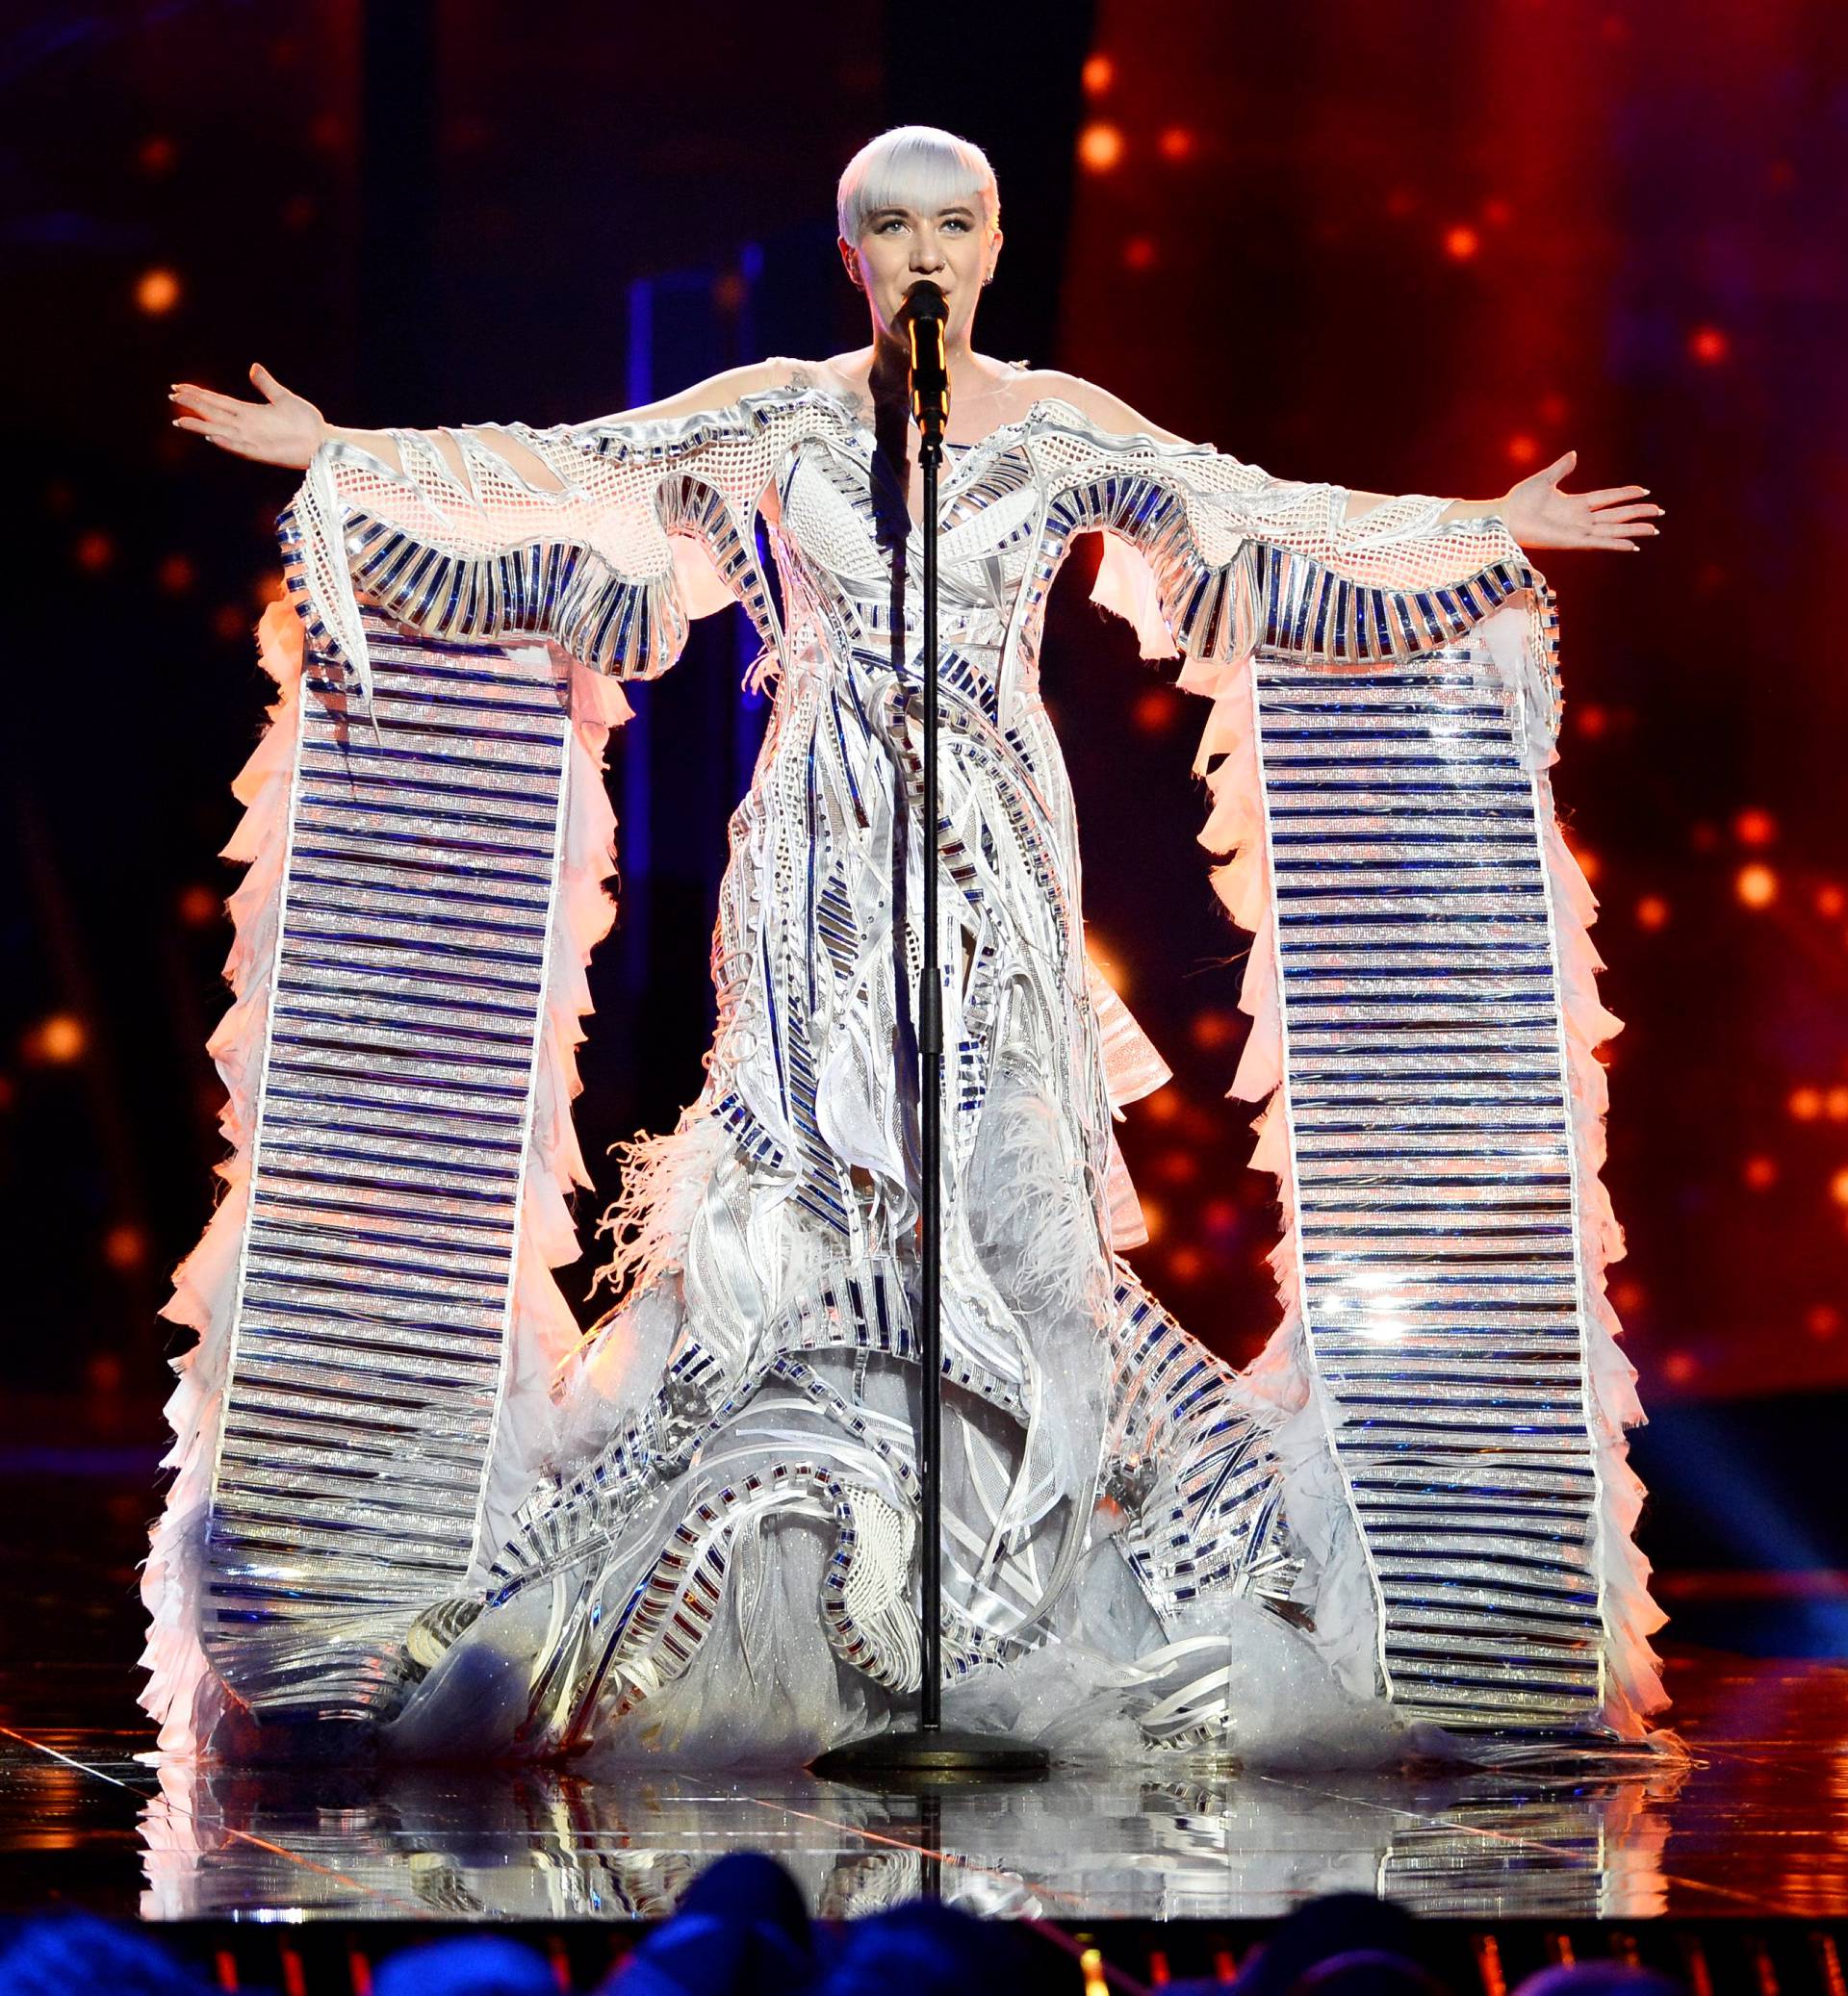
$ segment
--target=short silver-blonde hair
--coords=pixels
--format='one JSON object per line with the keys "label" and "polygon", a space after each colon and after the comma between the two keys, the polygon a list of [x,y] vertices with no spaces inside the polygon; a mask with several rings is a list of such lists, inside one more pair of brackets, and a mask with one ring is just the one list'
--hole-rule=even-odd
{"label": "short silver-blonde hair", "polygon": [[992,233],[999,221],[998,187],[992,167],[980,146],[945,130],[921,124],[891,128],[865,144],[849,162],[838,182],[836,213],[839,234],[848,243],[857,243],[867,217],[882,208],[899,206],[932,213],[962,198],[978,204],[985,229]]}

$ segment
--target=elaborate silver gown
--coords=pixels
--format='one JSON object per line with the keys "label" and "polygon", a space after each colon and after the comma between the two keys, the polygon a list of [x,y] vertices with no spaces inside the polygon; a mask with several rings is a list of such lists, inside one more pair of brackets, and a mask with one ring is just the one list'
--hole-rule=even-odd
{"label": "elaborate silver gown", "polygon": [[[201,1331],[173,1406],[178,1474],[149,1565],[151,1703],[170,1749],[252,1753],[308,1732],[405,1752],[800,1757],[902,1711],[919,1674],[913,1448],[916,1165],[913,1009],[922,883],[916,533],[894,535],[871,433],[800,373],[785,387],[678,422],[455,432],[464,477],[417,433],[398,433],[401,473],[343,443],[323,447],[281,525],[307,670],[281,611],[264,628],[283,704],[249,771],[233,1011],[215,1045],[232,1089],[230,1188],[169,1312]],[[946,466],[941,515],[941,925],[945,1052],[946,1660],[948,1708],[1092,1753],[1183,1747],[1381,1758],[1421,1723],[1501,1737],[1635,1738],[1659,1700],[1622,1425],[1637,1416],[1601,1273],[1620,1241],[1597,1182],[1603,1104],[1587,891],[1556,833],[1545,773],[1558,716],[1551,597],[1498,521],[1442,525],[1443,499],[1407,497],[1347,522],[1342,488],[1283,482],[1214,450],[1103,433],[1065,400],[1044,399]],[[1242,1002],[1255,1023],[1233,1092],[1271,1101],[1254,1162],[1279,1176],[1283,1320],[1262,1359],[1237,1375],[1172,1321],[1121,1257],[1146,1236],[1111,1123],[1168,1070],[1085,952],[1073,801],[1037,680],[1046,590],[1077,534],[1110,536],[1098,592],[1213,704],[1201,749],[1221,897],[1256,938]],[[577,1251],[563,1194],[586,1180],[568,1128],[584,957],[609,921],[603,734],[627,712],[615,681],[666,669],[693,613],[736,597],[758,624],[777,690],[755,780],[734,814],[712,954],[719,1021],[703,1089],[673,1133],[632,1146],[612,1217],[618,1303],[581,1341],[546,1271]],[[538,454],[564,489],[538,489],[493,444],[500,432]],[[755,524],[773,490],[774,596],[757,565]]]}

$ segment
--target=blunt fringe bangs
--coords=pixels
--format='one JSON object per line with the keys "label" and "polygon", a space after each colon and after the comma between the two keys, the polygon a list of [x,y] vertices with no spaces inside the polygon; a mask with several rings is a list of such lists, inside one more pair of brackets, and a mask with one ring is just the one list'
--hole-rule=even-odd
{"label": "blunt fringe bangs", "polygon": [[887,206],[905,206],[926,213],[963,198],[976,203],[987,230],[998,226],[999,205],[995,174],[984,151],[972,142],[934,126],[909,125],[889,129],[867,143],[851,159],[838,183],[836,211],[839,235],[850,243],[857,243],[868,215]]}

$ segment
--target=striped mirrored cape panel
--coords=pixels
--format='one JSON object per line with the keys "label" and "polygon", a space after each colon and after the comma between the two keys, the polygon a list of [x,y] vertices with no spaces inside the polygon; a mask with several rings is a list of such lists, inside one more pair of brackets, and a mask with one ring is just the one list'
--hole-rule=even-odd
{"label": "striped mirrored cape panel", "polygon": [[1588,1422],[1570,1104],[1544,839],[1552,809],[1518,753],[1519,733],[1485,651],[1462,644],[1394,666],[1336,673],[1259,653],[1253,687],[1270,844],[1303,1308],[1312,1358],[1378,1593],[1385,1687],[1406,1713],[1459,1727],[1594,1728],[1602,1700],[1603,1633],[1595,1554],[1598,1492]]}
{"label": "striped mirrored cape panel", "polygon": [[564,811],[570,720],[546,652],[419,638],[368,611],[377,723],[346,711],[346,683],[311,651],[304,679],[273,988],[232,1351],[208,1535],[207,1647],[223,1677],[263,1718],[360,1719],[390,1701],[402,1632],[425,1603],[459,1590],[472,1560],[509,1337],[521,1204]]}

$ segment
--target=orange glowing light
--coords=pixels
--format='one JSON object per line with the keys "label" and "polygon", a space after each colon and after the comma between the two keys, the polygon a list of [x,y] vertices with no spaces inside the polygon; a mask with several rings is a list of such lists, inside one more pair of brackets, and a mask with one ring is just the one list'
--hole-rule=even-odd
{"label": "orange glowing light", "polygon": [[1735,893],[1741,904],[1752,908],[1764,908],[1777,900],[1779,889],[1778,876],[1770,867],[1759,862],[1754,862],[1740,868],[1735,878]]}
{"label": "orange glowing light", "polygon": [[184,554],[176,553],[164,557],[157,570],[157,581],[160,588],[168,594],[180,594],[191,588],[196,579],[196,571],[191,559]]}
{"label": "orange glowing light", "polygon": [[1820,1341],[1825,1341],[1834,1337],[1840,1328],[1841,1318],[1838,1308],[1829,1304],[1820,1304],[1810,1308],[1806,1315],[1805,1327],[1810,1336]]}
{"label": "orange glowing light", "polygon": [[1516,466],[1527,466],[1536,462],[1540,454],[1540,447],[1537,439],[1528,433],[1522,432],[1511,435],[1504,446],[1505,453],[1509,461]]}
{"label": "orange glowing light", "polygon": [[89,1045],[87,1027],[81,1019],[71,1013],[54,1013],[39,1021],[26,1036],[24,1045],[25,1058],[42,1064],[68,1064],[82,1059]]}
{"label": "orange glowing light", "polygon": [[1226,1011],[1210,1009],[1197,1013],[1192,1024],[1191,1036],[1194,1043],[1204,1049],[1212,1050],[1225,1046],[1235,1038],[1238,1029],[1236,1015]]}
{"label": "orange glowing light", "polygon": [[1635,915],[1638,926],[1647,931],[1658,931],[1667,925],[1671,914],[1669,903],[1661,895],[1650,894],[1642,897],[1636,905]]}
{"label": "orange glowing light", "polygon": [[1151,1243],[1159,1240],[1166,1226],[1166,1215],[1159,1203],[1146,1197],[1141,1197],[1140,1202],[1143,1224]]}
{"label": "orange glowing light", "polygon": [[1196,146],[1195,134],[1189,128],[1182,126],[1169,126],[1161,133],[1158,142],[1159,150],[1164,158],[1177,162],[1193,157]]}
{"label": "orange glowing light", "polygon": [[1112,87],[1116,76],[1114,61],[1106,55],[1092,54],[1084,64],[1081,72],[1082,87],[1088,95],[1096,96],[1103,94]]}
{"label": "orange glowing light", "polygon": [[742,275],[733,270],[721,275],[713,284],[711,295],[715,308],[724,313],[734,313],[742,307],[748,295],[747,286]]}
{"label": "orange glowing light", "polygon": [[1835,1171],[1830,1182],[1830,1196],[1837,1205],[1848,1206],[1848,1167]]}
{"label": "orange glowing light", "polygon": [[1139,1113],[1155,1123],[1162,1124],[1172,1122],[1180,1115],[1183,1105],[1174,1088],[1164,1087],[1138,1106]]}
{"label": "orange glowing light", "polygon": [[1816,911],[1825,918],[1832,919],[1840,915],[1848,905],[1848,896],[1841,887],[1834,883],[1826,883],[1817,889],[1814,901]]}
{"label": "orange glowing light", "polygon": [[1476,255],[1480,247],[1480,237],[1476,229],[1466,224],[1456,224],[1448,229],[1442,239],[1444,253],[1454,261],[1468,261]]}
{"label": "orange glowing light", "polygon": [[1168,1259],[1169,1276],[1176,1281],[1186,1283],[1198,1280],[1204,1270],[1204,1259],[1196,1248],[1183,1247],[1172,1252]]}
{"label": "orange glowing light", "polygon": [[1158,1162],[1157,1174],[1163,1182],[1171,1185],[1191,1184],[1198,1176],[1199,1161],[1193,1152],[1177,1148],[1164,1153]]}
{"label": "orange glowing light", "polygon": [[1173,725],[1178,716],[1177,702],[1166,688],[1154,687],[1141,694],[1131,708],[1134,725],[1142,731],[1150,734],[1164,732]]}
{"label": "orange glowing light", "polygon": [[1620,1313],[1628,1315],[1639,1312],[1647,1302],[1647,1292],[1641,1283],[1632,1278],[1616,1283],[1611,1292],[1612,1303]]}
{"label": "orange glowing light", "polygon": [[212,626],[215,633],[219,639],[229,642],[244,638],[248,634],[249,621],[242,606],[234,604],[226,604],[218,609],[213,615]]}
{"label": "orange glowing light", "polygon": [[1586,882],[1595,883],[1601,876],[1604,864],[1596,852],[1586,847],[1575,846],[1570,849]]}
{"label": "orange glowing light", "polygon": [[1786,1107],[1792,1117],[1801,1121],[1812,1121],[1822,1113],[1823,1100],[1821,1089],[1806,1085],[1793,1089],[1787,1099]]}
{"label": "orange glowing light", "polygon": [[1761,847],[1772,843],[1777,835],[1777,823],[1771,813],[1759,807],[1749,807],[1738,812],[1733,821],[1734,835],[1741,844],[1753,847]]}
{"label": "orange glowing light", "polygon": [[113,1268],[128,1271],[141,1267],[146,1259],[148,1242],[142,1230],[131,1224],[123,1223],[111,1228],[104,1237],[102,1250],[104,1261]]}
{"label": "orange glowing light", "polygon": [[1836,1085],[1827,1089],[1823,1097],[1823,1109],[1828,1119],[1838,1121],[1848,1121],[1848,1087]]}
{"label": "orange glowing light", "polygon": [[100,529],[91,529],[79,536],[73,550],[75,561],[80,568],[92,574],[101,572],[113,563],[116,551],[114,538]]}
{"label": "orange glowing light", "polygon": [[1105,172],[1113,169],[1120,163],[1124,150],[1124,142],[1120,129],[1109,123],[1097,122],[1087,126],[1080,136],[1077,148],[1080,162],[1087,169],[1096,172]]}
{"label": "orange glowing light", "polygon": [[1663,1369],[1666,1378],[1672,1383],[1679,1385],[1689,1383],[1698,1374],[1699,1363],[1693,1354],[1683,1351],[1669,1354]]}
{"label": "orange glowing light", "polygon": [[1780,1171],[1774,1158],[1761,1154],[1746,1159],[1742,1170],[1742,1178],[1748,1188],[1755,1190],[1766,1190],[1776,1185]]}
{"label": "orange glowing light", "polygon": [[1726,333],[1717,327],[1708,324],[1697,327],[1690,333],[1687,344],[1689,353],[1698,364],[1708,366],[1718,365],[1727,359],[1730,349],[1730,342]]}
{"label": "orange glowing light", "polygon": [[134,296],[138,309],[150,316],[162,316],[171,311],[180,301],[181,286],[178,274],[168,268],[157,267],[144,271],[137,281]]}
{"label": "orange glowing light", "polygon": [[182,889],[177,899],[176,911],[181,921],[190,927],[203,927],[216,920],[222,905],[219,897],[205,883],[193,883]]}
{"label": "orange glowing light", "polygon": [[1124,245],[1122,259],[1125,268],[1134,270],[1145,270],[1153,268],[1158,260],[1157,246],[1153,239],[1143,236],[1128,239]]}

